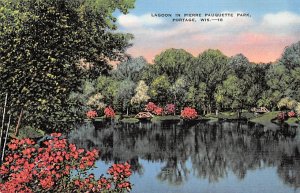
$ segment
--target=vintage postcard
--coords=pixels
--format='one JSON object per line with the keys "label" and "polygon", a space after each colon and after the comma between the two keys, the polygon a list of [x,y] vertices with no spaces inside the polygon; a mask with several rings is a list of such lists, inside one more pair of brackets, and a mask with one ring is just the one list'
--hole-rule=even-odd
{"label": "vintage postcard", "polygon": [[212,0],[208,1],[196,0],[113,0],[0,0],[0,111],[1,115],[0,146],[0,193],[62,192],[67,193],[76,192],[184,193],[300,193],[300,0]]}

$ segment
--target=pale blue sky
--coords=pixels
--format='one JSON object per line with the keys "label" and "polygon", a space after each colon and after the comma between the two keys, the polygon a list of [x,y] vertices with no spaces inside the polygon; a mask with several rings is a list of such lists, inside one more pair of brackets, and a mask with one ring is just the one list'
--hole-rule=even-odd
{"label": "pale blue sky", "polygon": [[[132,33],[135,37],[133,43],[133,47],[127,51],[134,56],[143,56],[151,63],[153,58],[162,51],[168,48],[183,48],[195,55],[197,55],[207,49],[218,49],[228,56],[232,56],[241,52],[252,61],[257,62],[272,62],[279,58],[285,47],[300,40],[300,0],[196,0],[137,0],[135,8],[126,16],[117,13],[119,31]],[[223,12],[233,12],[231,13],[243,12],[250,13],[252,17],[246,18],[224,18],[224,22],[196,22],[192,23],[184,22],[172,22],[172,18],[157,18],[151,17],[151,13],[178,13],[182,14],[187,13],[220,13]]]}

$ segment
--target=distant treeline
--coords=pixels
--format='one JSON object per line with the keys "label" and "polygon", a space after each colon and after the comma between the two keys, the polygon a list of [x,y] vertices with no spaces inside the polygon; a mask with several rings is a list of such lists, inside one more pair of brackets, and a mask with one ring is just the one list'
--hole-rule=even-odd
{"label": "distant treeline", "polygon": [[282,98],[289,97],[300,102],[300,42],[298,42],[285,48],[285,49],[280,59],[274,63],[256,63],[250,62],[243,54],[238,54],[232,57],[228,57],[218,50],[209,49],[200,54],[196,57],[184,50],[171,48],[164,51],[155,57],[154,64],[149,64],[141,57],[128,59],[128,60],[117,65],[116,69],[110,71],[108,76],[99,76],[97,80],[90,80],[85,82],[86,96],[90,107],[99,108],[102,106],[109,105],[113,106],[117,111],[124,112],[129,109],[130,112],[135,112],[141,110],[146,102],[150,101],[162,106],[171,103],[176,104],[178,112],[183,106],[190,106],[195,108],[200,112],[204,114],[213,112],[216,110],[227,110],[250,109],[253,107],[266,107],[272,109],[277,109],[277,104]]}

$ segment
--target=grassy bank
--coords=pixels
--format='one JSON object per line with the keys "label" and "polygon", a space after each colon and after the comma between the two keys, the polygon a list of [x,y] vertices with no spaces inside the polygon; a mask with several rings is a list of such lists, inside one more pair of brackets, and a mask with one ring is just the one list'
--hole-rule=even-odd
{"label": "grassy bank", "polygon": [[180,116],[178,115],[168,115],[164,116],[155,116],[150,120],[154,122],[161,121],[169,121],[176,120],[180,120]]}
{"label": "grassy bank", "polygon": [[289,118],[289,119],[285,121],[286,123],[292,126],[293,125],[299,125],[299,119],[294,117],[293,118]]}
{"label": "grassy bank", "polygon": [[212,120],[223,119],[233,120],[244,119],[248,119],[248,120],[255,117],[255,115],[251,112],[249,112],[245,111],[241,113],[241,118],[239,118],[237,112],[227,111],[225,112],[219,112],[219,114],[217,115],[213,114],[209,114],[205,115],[205,118],[212,119]]}
{"label": "grassy bank", "polygon": [[135,123],[139,122],[139,119],[133,118],[129,118],[131,117],[127,118],[123,118],[121,121],[121,122],[126,123]]}
{"label": "grassy bank", "polygon": [[267,113],[260,115],[259,115],[256,117],[249,120],[252,122],[261,124],[265,126],[269,126],[273,124],[271,121],[272,119],[276,118],[276,117],[279,112],[280,111],[275,111]]}

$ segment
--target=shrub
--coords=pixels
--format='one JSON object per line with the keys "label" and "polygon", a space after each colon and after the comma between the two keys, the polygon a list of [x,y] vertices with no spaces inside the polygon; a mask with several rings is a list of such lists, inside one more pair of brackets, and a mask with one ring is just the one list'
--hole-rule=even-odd
{"label": "shrub", "polygon": [[181,112],[181,116],[182,118],[190,120],[195,119],[198,117],[197,111],[193,108],[189,107],[185,107]]}
{"label": "shrub", "polygon": [[153,112],[157,107],[158,106],[154,104],[156,103],[150,102],[149,103],[145,105],[145,109],[146,111]]}
{"label": "shrub", "polygon": [[154,104],[156,103],[150,102],[146,105],[145,106],[145,110],[152,113],[156,115],[162,115],[164,113],[164,109],[156,105]]}
{"label": "shrub", "polygon": [[87,112],[86,115],[88,119],[93,119],[98,116],[97,112],[93,110],[91,110]]}
{"label": "shrub", "polygon": [[155,115],[162,115],[163,113],[163,108],[159,107],[156,107],[153,112]]}
{"label": "shrub", "polygon": [[79,149],[73,144],[68,143],[66,139],[61,138],[59,133],[54,133],[50,135],[54,138],[50,140],[43,142],[42,146],[38,146],[33,140],[29,139],[18,140],[16,139],[12,140],[8,145],[8,149],[6,158],[0,169],[0,174],[3,180],[0,184],[0,193],[13,193],[18,192],[22,193],[41,192],[99,192],[107,191],[112,192],[120,192],[129,191],[131,188],[131,184],[127,179],[131,174],[130,165],[126,163],[124,164],[115,164],[108,169],[109,178],[102,176],[98,179],[95,179],[94,174],[86,175],[87,170],[93,168],[98,154],[98,150],[86,151],[83,149]]}
{"label": "shrub", "polygon": [[296,117],[296,113],[292,111],[288,112],[288,117]]}
{"label": "shrub", "polygon": [[165,113],[168,114],[174,114],[175,110],[175,105],[173,104],[167,104],[165,108]]}
{"label": "shrub", "polygon": [[277,114],[277,120],[281,121],[285,121],[288,117],[286,113],[285,112],[281,112]]}
{"label": "shrub", "polygon": [[105,117],[108,118],[114,118],[115,117],[115,113],[112,107],[106,107],[104,111]]}

